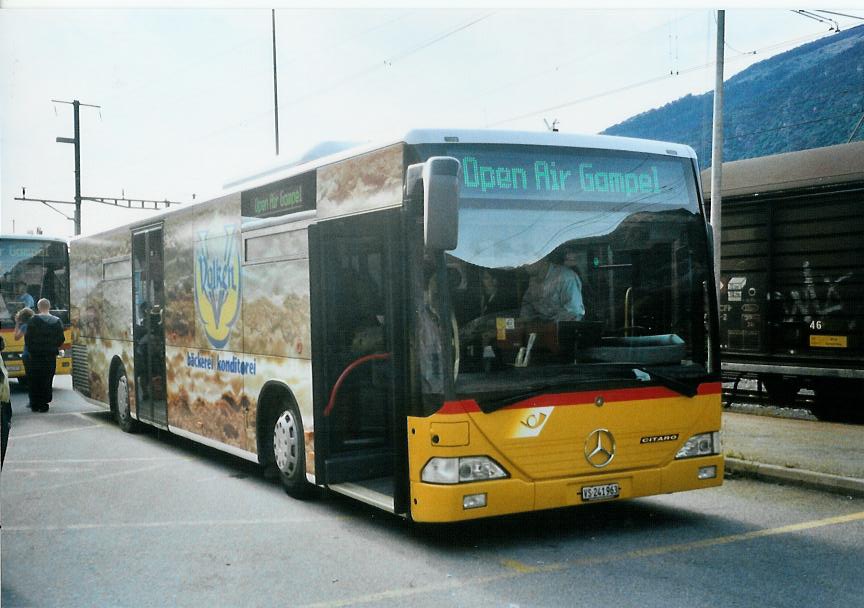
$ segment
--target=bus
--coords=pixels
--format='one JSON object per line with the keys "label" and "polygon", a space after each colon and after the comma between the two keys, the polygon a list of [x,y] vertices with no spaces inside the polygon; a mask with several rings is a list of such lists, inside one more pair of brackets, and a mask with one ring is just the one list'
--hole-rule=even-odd
{"label": "bus", "polygon": [[56,375],[69,375],[72,371],[70,318],[69,309],[69,267],[67,242],[63,239],[28,235],[0,235],[0,334],[6,344],[2,356],[10,377],[18,379],[19,383],[26,383],[26,374],[22,358],[24,345],[23,339],[15,340],[15,316],[22,307],[29,306],[36,312],[35,302],[46,297],[52,304],[51,313],[63,320],[66,339],[58,354],[56,366]]}
{"label": "bus", "polygon": [[260,464],[295,497],[321,486],[417,522],[448,522],[720,486],[725,463],[720,448],[721,398],[716,297],[711,256],[694,152],[687,146],[613,137],[497,131],[413,130],[382,144],[370,144],[256,176],[218,198],[70,243],[75,390],[111,411],[125,432],[145,423]]}

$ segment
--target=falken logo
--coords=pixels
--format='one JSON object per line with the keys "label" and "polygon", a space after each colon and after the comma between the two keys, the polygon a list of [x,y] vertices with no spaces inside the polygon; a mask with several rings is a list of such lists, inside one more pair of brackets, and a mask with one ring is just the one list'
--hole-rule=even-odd
{"label": "falken logo", "polygon": [[639,440],[641,444],[649,444],[654,443],[674,441],[679,438],[679,434],[671,434],[652,436],[643,437]]}
{"label": "falken logo", "polygon": [[240,271],[241,263],[236,226],[224,226],[222,235],[213,237],[206,231],[199,232],[194,251],[195,264],[194,271],[196,308],[209,342],[215,348],[222,348],[227,344],[231,330],[238,316],[240,305]]}

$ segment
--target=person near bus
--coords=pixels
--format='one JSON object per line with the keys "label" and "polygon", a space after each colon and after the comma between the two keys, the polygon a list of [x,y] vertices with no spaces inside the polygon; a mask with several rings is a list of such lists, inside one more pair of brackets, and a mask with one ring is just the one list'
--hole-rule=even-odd
{"label": "person near bus", "polygon": [[[8,373],[3,362],[2,357],[0,357],[0,469],[4,461],[11,425],[12,416],[11,397]],[[0,352],[5,349],[5,340],[0,336]]]}
{"label": "person near bus", "polygon": [[578,275],[572,270],[560,264],[553,263],[544,258],[528,266],[529,284],[523,297],[521,311],[521,317],[551,321],[581,321],[586,314],[582,296],[582,282]]}
{"label": "person near bus", "polygon": [[[22,339],[26,333],[27,324],[34,315],[34,311],[29,307],[24,307],[15,314],[15,324],[14,337],[17,342]],[[26,354],[26,342],[23,353]]]}
{"label": "person near bus", "polygon": [[52,391],[53,380],[56,368],[56,359],[60,347],[65,341],[62,321],[57,317],[50,314],[50,301],[42,297],[37,303],[37,313],[27,323],[27,329],[24,335],[26,354],[24,361],[27,376],[30,407],[34,412],[47,412],[53,396]]}

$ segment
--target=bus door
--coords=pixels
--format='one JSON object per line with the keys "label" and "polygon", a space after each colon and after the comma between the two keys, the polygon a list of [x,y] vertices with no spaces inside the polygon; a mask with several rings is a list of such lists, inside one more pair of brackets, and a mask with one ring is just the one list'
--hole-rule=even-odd
{"label": "bus door", "polygon": [[134,382],[138,419],[164,428],[167,424],[166,369],[165,356],[164,307],[163,227],[159,225],[132,233],[133,301]]}
{"label": "bus door", "polygon": [[401,248],[400,214],[394,210],[322,222],[310,228],[310,275],[312,290],[313,359],[316,481],[359,499],[396,512],[404,512],[407,490],[395,487],[406,482],[406,415],[397,405],[405,400],[398,398],[405,336],[401,307],[400,252]]}

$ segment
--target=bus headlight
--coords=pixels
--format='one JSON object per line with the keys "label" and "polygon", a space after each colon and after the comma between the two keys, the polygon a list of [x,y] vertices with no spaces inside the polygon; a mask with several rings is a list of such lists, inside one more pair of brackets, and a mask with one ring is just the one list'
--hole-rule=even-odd
{"label": "bus headlight", "polygon": [[507,472],[491,458],[484,456],[475,456],[471,457],[451,458],[436,457],[429,460],[421,472],[421,480],[428,483],[449,484],[465,483],[503,478],[508,476]]}
{"label": "bus headlight", "polygon": [[715,455],[720,453],[720,432],[712,432],[695,435],[688,439],[682,447],[681,447],[674,458],[678,459],[696,457],[700,456]]}

